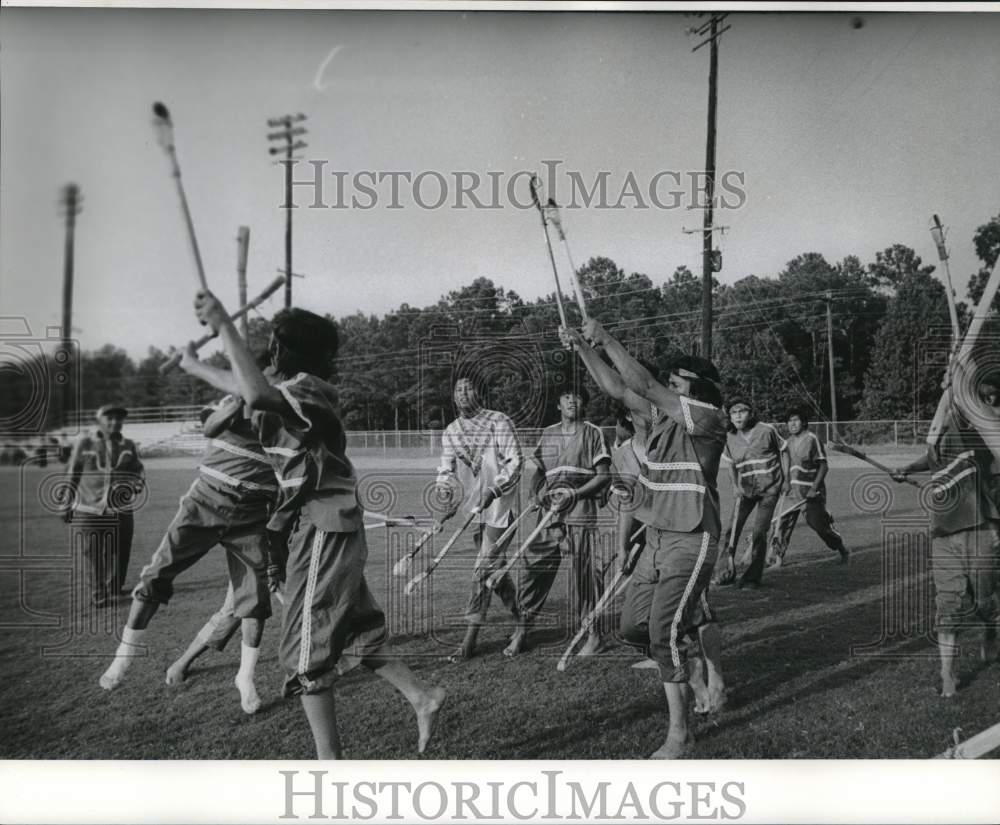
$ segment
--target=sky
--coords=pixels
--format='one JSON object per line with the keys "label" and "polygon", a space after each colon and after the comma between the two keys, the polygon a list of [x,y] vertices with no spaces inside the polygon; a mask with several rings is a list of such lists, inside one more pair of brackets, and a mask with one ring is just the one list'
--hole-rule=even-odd
{"label": "sky", "polygon": [[[85,197],[76,232],[74,326],[84,350],[112,342],[137,358],[202,334],[189,307],[198,283],[174,182],[152,124],[151,104],[163,100],[173,115],[177,152],[209,284],[231,310],[236,306],[236,236],[239,225],[251,227],[248,278],[251,296],[274,278],[284,261],[283,169],[268,155],[268,117],[305,112],[308,144],[295,178],[311,179],[309,160],[321,164],[323,208],[313,208],[312,189],[297,186],[294,236],[295,304],[339,317],[359,311],[381,315],[402,305],[424,306],[482,276],[530,300],[552,292],[552,275],[537,214],[527,208],[527,172],[556,160],[555,199],[569,204],[573,172],[589,188],[606,172],[608,203],[562,210],[574,262],[600,254],[662,283],[681,264],[701,273],[701,234],[702,214],[686,194],[677,208],[659,208],[649,199],[649,182],[659,180],[659,204],[670,206],[671,172],[684,176],[704,168],[709,50],[684,32],[695,21],[680,14],[52,9],[4,8],[0,24],[0,316],[23,316],[38,337],[61,320],[63,225],[58,206],[59,187],[75,181]],[[976,228],[1000,212],[1000,78],[1000,16],[976,14],[866,14],[861,29],[850,26],[851,14],[731,14],[719,51],[717,168],[745,193],[716,212],[725,284],[752,274],[775,277],[795,255],[816,251],[833,263],[852,253],[867,262],[893,242],[912,246],[929,264],[938,262],[928,227],[935,212],[949,228],[952,271],[960,298],[977,264],[971,239]],[[455,208],[457,171],[479,174],[478,201],[490,206],[490,179],[500,180],[499,208]],[[403,180],[393,207],[389,173],[424,174],[418,190]],[[631,174],[641,198],[618,196]],[[336,172],[347,208],[337,208]],[[445,180],[447,205],[433,207]],[[275,297],[261,311],[269,315],[281,305]],[[374,199],[352,183],[358,173]],[[365,170],[384,176],[374,188]]]}

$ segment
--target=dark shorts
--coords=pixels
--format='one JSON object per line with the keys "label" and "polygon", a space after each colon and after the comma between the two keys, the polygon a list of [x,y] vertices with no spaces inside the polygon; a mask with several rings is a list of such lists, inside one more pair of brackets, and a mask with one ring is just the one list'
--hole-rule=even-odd
{"label": "dark shorts", "polygon": [[226,552],[229,575],[234,593],[233,614],[241,618],[266,618],[271,615],[270,596],[266,582],[266,560],[264,538],[266,513],[262,507],[249,508],[229,507],[213,501],[202,493],[199,479],[181,500],[179,509],[151,560],[143,569],[132,596],[137,599],[167,604],[173,593],[173,580],[203,557],[216,545],[222,546]]}
{"label": "dark shorts", "polygon": [[284,695],[321,692],[332,686],[337,677],[378,653],[386,638],[385,616],[370,592],[364,576],[367,549],[364,531],[329,533],[317,528],[303,510],[289,535],[284,614],[279,656],[286,673]]}
{"label": "dark shorts", "polygon": [[707,593],[718,551],[718,540],[706,532],[680,533],[647,527],[645,548],[640,556],[627,589],[622,618],[622,635],[628,642],[648,648],[649,656],[659,664],[663,682],[683,682],[688,680],[687,663],[691,639],[701,625],[716,620],[708,601]]}
{"label": "dark shorts", "polygon": [[997,612],[998,578],[1000,574],[1000,553],[995,525],[984,525],[979,527],[932,539],[932,570],[935,587],[936,625],[938,629],[953,632],[965,628],[980,627],[995,620]]}

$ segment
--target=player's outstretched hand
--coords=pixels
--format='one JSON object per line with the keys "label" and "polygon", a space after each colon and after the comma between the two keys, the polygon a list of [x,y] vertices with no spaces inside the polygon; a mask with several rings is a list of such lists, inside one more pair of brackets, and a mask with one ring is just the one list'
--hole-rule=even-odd
{"label": "player's outstretched hand", "polygon": [[607,338],[607,334],[600,322],[591,317],[584,322],[582,329],[582,334],[583,338],[595,345],[603,344]]}
{"label": "player's outstretched hand", "polygon": [[228,318],[225,308],[219,300],[209,291],[201,290],[196,294],[194,304],[195,312],[199,322],[210,327],[214,332],[218,332],[221,326]]}
{"label": "player's outstretched hand", "polygon": [[193,367],[200,362],[198,355],[193,343],[189,341],[183,351],[179,365],[182,370],[190,373]]}
{"label": "player's outstretched hand", "polygon": [[575,330],[561,326],[560,326],[558,331],[561,344],[566,350],[571,350],[582,340],[580,334]]}
{"label": "player's outstretched hand", "polygon": [[904,483],[907,478],[907,473],[899,469],[897,469],[889,475],[895,482],[900,483]]}

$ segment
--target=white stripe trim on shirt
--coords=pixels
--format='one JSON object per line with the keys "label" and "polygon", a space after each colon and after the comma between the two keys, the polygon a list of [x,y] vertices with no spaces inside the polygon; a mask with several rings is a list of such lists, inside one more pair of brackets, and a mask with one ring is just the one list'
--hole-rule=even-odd
{"label": "white stripe trim on shirt", "polygon": [[696,492],[702,494],[706,493],[706,487],[702,485],[686,483],[669,482],[665,483],[655,482],[651,481],[644,476],[639,476],[639,480],[642,485],[653,491],[667,492],[671,491]]}
{"label": "white stripe trim on shirt", "polygon": [[642,462],[651,470],[664,471],[696,471],[700,472],[702,469],[700,464],[696,462],[670,462],[664,463],[652,462],[646,459]]}
{"label": "white stripe trim on shirt", "polygon": [[813,481],[794,479],[791,480],[791,484],[810,487],[813,485]]}
{"label": "white stripe trim on shirt", "polygon": [[737,467],[740,467],[751,464],[758,464],[767,462],[776,461],[778,457],[771,456],[758,459],[747,459],[737,462]]}
{"label": "white stripe trim on shirt", "polygon": [[289,478],[284,478],[279,476],[278,479],[279,483],[282,488],[289,488],[300,487],[305,483],[306,479],[305,477]]}
{"label": "white stripe trim on shirt", "polygon": [[222,482],[228,485],[238,487],[244,487],[248,489],[266,492],[276,492],[277,488],[271,485],[262,485],[251,481],[236,478],[213,468],[203,465],[199,465],[199,471],[203,474]]}
{"label": "white stripe trim on shirt", "polygon": [[950,488],[959,482],[963,478],[978,471],[976,467],[969,467],[943,483],[932,483],[932,484],[936,491],[942,492]]}
{"label": "white stripe trim on shirt", "polygon": [[285,447],[264,447],[265,452],[268,454],[279,455],[285,457],[293,458],[305,453],[307,451],[303,449],[298,450]]}
{"label": "white stripe trim on shirt", "polygon": [[319,566],[325,535],[323,530],[317,529],[312,545],[309,566],[302,610],[302,616],[299,645],[300,645],[298,667],[298,674],[308,674],[311,652],[312,618],[312,603],[314,599],[318,576]]}
{"label": "white stripe trim on shirt", "polygon": [[702,542],[697,560],[686,584],[684,592],[673,617],[670,628],[669,643],[672,661],[675,668],[680,669],[682,664],[677,646],[677,636],[680,623],[685,607],[700,573],[707,554],[710,536],[707,531],[702,533]]}
{"label": "white stripe trim on shirt", "polygon": [[953,461],[944,468],[932,475],[932,480],[948,474],[959,465],[959,464],[968,459],[972,459],[974,455],[974,451],[965,451],[957,456]]}
{"label": "white stripe trim on shirt", "polygon": [[775,467],[764,468],[756,470],[751,470],[744,472],[739,473],[739,477],[742,478],[760,474],[770,474],[776,471],[777,469],[776,465]]}
{"label": "white stripe trim on shirt", "polygon": [[270,463],[264,454],[235,445],[221,439],[212,439],[210,442],[211,446],[215,447],[242,457],[261,462],[270,465]]}
{"label": "white stripe trim on shirt", "polygon": [[818,468],[812,469],[807,469],[800,465],[794,465],[790,467],[790,471],[798,470],[801,474],[814,474],[818,472]]}
{"label": "white stripe trim on shirt", "polygon": [[566,472],[590,475],[594,475],[596,474],[595,470],[588,468],[583,468],[570,465],[561,465],[546,471],[546,477],[562,472]]}
{"label": "white stripe trim on shirt", "polygon": [[301,420],[305,422],[308,428],[312,429],[312,421],[305,415],[299,402],[292,394],[288,388],[292,385],[300,381],[308,375],[303,372],[298,374],[293,378],[287,381],[275,385],[295,413]]}

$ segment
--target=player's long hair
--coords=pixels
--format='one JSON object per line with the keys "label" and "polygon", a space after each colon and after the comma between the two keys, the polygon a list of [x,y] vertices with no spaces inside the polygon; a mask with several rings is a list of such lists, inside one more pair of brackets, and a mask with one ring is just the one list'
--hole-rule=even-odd
{"label": "player's long hair", "polygon": [[809,419],[807,411],[802,407],[792,407],[786,412],[785,419],[786,424],[793,416],[799,418],[802,424],[804,429],[808,429],[811,423]]}
{"label": "player's long hair", "polygon": [[688,395],[694,400],[712,404],[718,407],[722,407],[722,396],[718,386],[719,376],[717,369],[711,361],[692,355],[684,355],[675,358],[669,362],[666,368],[667,372],[681,376],[681,370],[692,372],[701,377],[691,377],[683,376],[689,381],[690,389]]}
{"label": "player's long hair", "polygon": [[339,338],[335,323],[329,319],[299,308],[282,309],[274,316],[271,358],[276,370],[282,375],[289,376],[304,372],[326,379],[330,376],[339,345]]}

